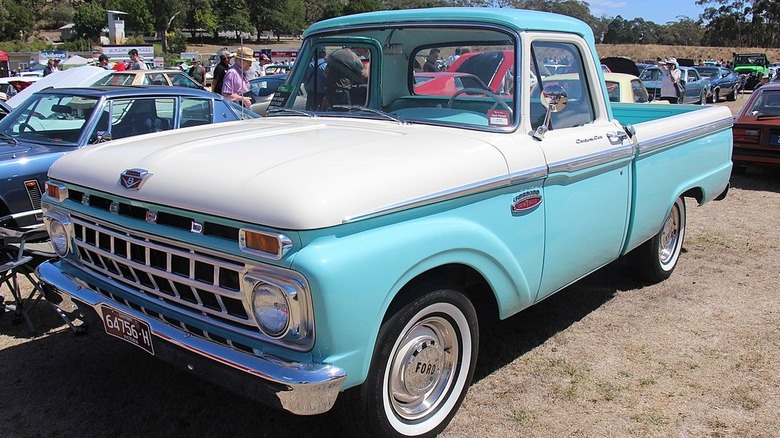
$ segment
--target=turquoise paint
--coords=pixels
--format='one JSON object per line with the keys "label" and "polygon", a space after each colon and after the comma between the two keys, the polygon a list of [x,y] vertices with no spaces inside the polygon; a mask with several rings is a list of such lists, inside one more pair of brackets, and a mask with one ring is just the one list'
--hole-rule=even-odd
{"label": "turquoise paint", "polygon": [[362,383],[369,367],[377,332],[390,303],[399,290],[416,276],[436,267],[452,263],[468,265],[486,277],[499,304],[501,317],[505,318],[531,305],[534,301],[540,280],[543,248],[544,211],[540,207],[522,215],[512,215],[509,210],[513,197],[534,185],[516,187],[365,221],[358,226],[347,226],[301,233],[306,245],[293,259],[293,268],[305,275],[311,286],[314,302],[317,336],[314,359],[341,367],[348,371],[346,387]]}

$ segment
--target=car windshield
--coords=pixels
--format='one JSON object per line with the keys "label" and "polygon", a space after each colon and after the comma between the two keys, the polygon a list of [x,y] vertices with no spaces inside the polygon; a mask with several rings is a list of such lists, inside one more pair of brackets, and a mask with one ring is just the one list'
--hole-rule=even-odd
{"label": "car windshield", "polygon": [[0,121],[0,132],[5,135],[20,140],[41,143],[69,145],[78,145],[81,136],[98,101],[98,98],[58,94],[35,94],[21,106],[17,108]]}
{"label": "car windshield", "polygon": [[649,81],[657,81],[661,80],[661,73],[659,69],[655,68],[647,68],[641,72],[640,77],[641,80],[646,82]]}
{"label": "car windshield", "polygon": [[266,98],[274,94],[286,78],[285,74],[284,77],[276,77],[272,78],[266,77],[260,77],[249,81],[251,97],[254,103],[259,98]]}
{"label": "car windshield", "polygon": [[697,69],[702,77],[708,78],[712,78],[713,77],[718,78],[719,76],[719,69],[717,68],[697,68]]}
{"label": "car windshield", "polygon": [[116,73],[111,73],[101,78],[93,84],[93,86],[116,85],[132,85],[136,75],[131,73],[127,73],[115,72]]}
{"label": "car windshield", "polygon": [[747,113],[749,116],[780,116],[780,90],[772,90],[770,91],[764,90],[753,102]]}

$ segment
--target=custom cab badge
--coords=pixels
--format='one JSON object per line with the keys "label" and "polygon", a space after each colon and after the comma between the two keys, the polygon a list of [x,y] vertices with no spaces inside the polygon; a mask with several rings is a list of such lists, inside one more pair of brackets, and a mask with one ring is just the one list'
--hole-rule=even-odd
{"label": "custom cab badge", "polygon": [[542,203],[542,198],[540,190],[530,190],[517,195],[513,200],[511,208],[511,213],[518,213],[530,210]]}
{"label": "custom cab badge", "polygon": [[132,190],[132,189],[137,190],[139,189],[141,184],[149,173],[146,169],[135,168],[133,169],[128,169],[121,173],[119,182],[122,187]]}

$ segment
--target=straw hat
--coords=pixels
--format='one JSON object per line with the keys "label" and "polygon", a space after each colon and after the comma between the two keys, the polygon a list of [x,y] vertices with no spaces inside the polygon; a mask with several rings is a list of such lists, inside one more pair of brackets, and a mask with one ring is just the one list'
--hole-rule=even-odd
{"label": "straw hat", "polygon": [[250,62],[255,61],[254,54],[254,52],[251,48],[247,47],[239,47],[239,48],[235,54],[235,58]]}

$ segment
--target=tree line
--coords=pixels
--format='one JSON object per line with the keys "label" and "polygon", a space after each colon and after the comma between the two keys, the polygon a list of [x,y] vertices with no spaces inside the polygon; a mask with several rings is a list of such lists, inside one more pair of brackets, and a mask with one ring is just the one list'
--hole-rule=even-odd
{"label": "tree line", "polygon": [[297,34],[314,22],[333,17],[377,10],[451,6],[487,6],[539,10],[572,16],[590,24],[597,42],[607,44],[641,44],[778,47],[780,43],[780,2],[773,0],[696,0],[706,8],[700,17],[677,17],[675,21],[657,23],[639,18],[628,20],[621,17],[592,16],[588,2],[577,0],[271,0],[76,0],[0,0],[0,41],[27,41],[40,29],[55,29],[73,21],[78,38],[96,42],[106,24],[106,10],[125,11],[125,34],[132,37],[155,33],[161,38],[164,52],[177,52],[186,49],[186,31],[201,30],[216,37],[219,32],[244,33],[260,35],[267,30],[279,35]]}

